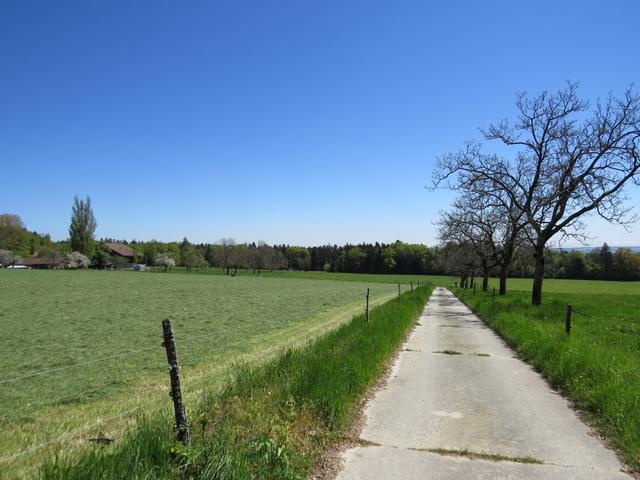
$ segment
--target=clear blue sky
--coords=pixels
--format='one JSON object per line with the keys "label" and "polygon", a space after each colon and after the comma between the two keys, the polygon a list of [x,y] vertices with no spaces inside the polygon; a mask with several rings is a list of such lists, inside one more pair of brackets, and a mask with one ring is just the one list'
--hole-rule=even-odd
{"label": "clear blue sky", "polygon": [[[19,214],[30,229],[49,233],[56,239],[66,239],[73,195],[91,195],[98,224],[97,236],[136,239],[211,241],[230,236],[242,242],[263,239],[270,243],[313,244],[395,240],[434,243],[437,212],[450,204],[450,193],[425,191],[436,156],[458,148],[466,140],[479,137],[478,127],[512,115],[515,91],[534,92],[562,87],[567,79],[581,82],[581,94],[591,99],[622,90],[640,77],[640,3],[636,1],[449,1],[445,2],[309,1],[45,1],[3,0],[0,4],[0,211]],[[590,221],[594,242],[640,244],[640,225],[631,232]]]}

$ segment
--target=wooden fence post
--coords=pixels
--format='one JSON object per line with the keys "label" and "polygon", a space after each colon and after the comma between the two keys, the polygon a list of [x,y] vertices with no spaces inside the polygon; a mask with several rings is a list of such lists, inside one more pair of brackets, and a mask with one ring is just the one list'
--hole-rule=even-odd
{"label": "wooden fence post", "polygon": [[410,290],[413,291],[413,281],[411,281],[410,284]]}
{"label": "wooden fence post", "polygon": [[494,285],[492,292],[492,301],[495,301],[495,287]]}
{"label": "wooden fence post", "polygon": [[171,390],[170,395],[173,400],[176,424],[176,428],[178,440],[187,445],[191,445],[191,434],[186,413],[181,391],[179,362],[175,343],[175,339],[171,321],[167,319],[162,321],[164,342],[162,343],[166,350],[171,386]]}
{"label": "wooden fence post", "polygon": [[366,299],[366,307],[365,309],[366,321],[369,322],[369,304],[370,290],[371,289],[367,288]]}
{"label": "wooden fence post", "polygon": [[565,323],[565,331],[567,335],[569,335],[571,331],[572,308],[572,305],[568,303],[567,307]]}
{"label": "wooden fence post", "polygon": [[400,283],[399,281],[397,285],[398,287],[398,298],[400,301],[401,292],[401,288]]}

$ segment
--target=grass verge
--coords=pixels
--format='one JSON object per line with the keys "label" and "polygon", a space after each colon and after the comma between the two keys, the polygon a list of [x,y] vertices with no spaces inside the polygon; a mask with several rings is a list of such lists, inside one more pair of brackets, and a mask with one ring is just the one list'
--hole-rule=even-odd
{"label": "grass verge", "polygon": [[[627,465],[635,472],[640,472],[640,348],[640,320],[637,313],[640,309],[640,296],[545,293],[544,305],[536,307],[530,306],[530,292],[513,292],[505,297],[498,297],[493,301],[490,294],[475,293],[470,290],[455,289],[454,293],[462,300],[509,344],[518,351],[519,356],[539,370],[552,385],[573,401],[579,410],[587,414],[591,423],[617,448]],[[564,323],[567,304],[573,304],[574,310],[571,336],[564,333]]]}
{"label": "grass verge", "polygon": [[221,391],[205,393],[197,407],[190,412],[195,440],[192,448],[174,444],[170,418],[153,416],[139,420],[137,428],[122,441],[113,445],[98,445],[78,458],[60,456],[44,466],[41,476],[46,479],[108,479],[117,478],[140,479],[160,478],[237,479],[300,479],[306,477],[323,450],[340,439],[347,431],[366,392],[381,374],[386,364],[420,314],[431,292],[431,288],[420,288],[402,295],[401,300],[392,300],[372,310],[369,324],[362,315],[356,316],[351,322],[301,348],[291,349],[275,359],[260,366],[238,366],[231,381]]}

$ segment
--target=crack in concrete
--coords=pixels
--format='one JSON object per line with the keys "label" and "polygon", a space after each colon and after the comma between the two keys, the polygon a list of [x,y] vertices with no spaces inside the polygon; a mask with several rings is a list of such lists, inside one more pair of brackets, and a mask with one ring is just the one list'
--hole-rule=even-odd
{"label": "crack in concrete", "polygon": [[408,448],[408,450],[429,452],[445,456],[451,456],[464,457],[473,460],[487,460],[496,462],[505,461],[517,463],[538,464],[544,464],[544,462],[535,458],[527,456],[517,456],[515,457],[498,454],[494,454],[483,452],[476,452],[466,449],[458,449],[430,448]]}
{"label": "crack in concrete", "polygon": [[479,352],[465,353],[454,350],[449,349],[445,349],[445,350],[438,351],[434,351],[431,353],[437,354],[456,355],[469,356],[473,356],[490,357],[490,354]]}

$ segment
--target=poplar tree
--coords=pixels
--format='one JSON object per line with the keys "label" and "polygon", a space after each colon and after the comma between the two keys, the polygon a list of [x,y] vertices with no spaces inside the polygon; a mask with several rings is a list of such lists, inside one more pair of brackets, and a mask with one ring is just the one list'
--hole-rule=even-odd
{"label": "poplar tree", "polygon": [[92,259],[95,249],[94,235],[97,225],[92,209],[90,197],[88,195],[85,200],[80,200],[77,195],[74,198],[74,202],[69,230],[71,250],[79,252]]}

